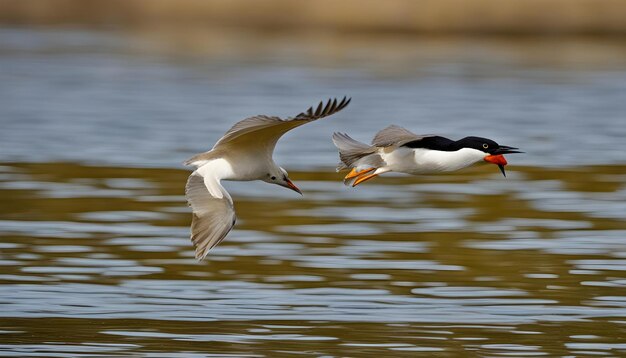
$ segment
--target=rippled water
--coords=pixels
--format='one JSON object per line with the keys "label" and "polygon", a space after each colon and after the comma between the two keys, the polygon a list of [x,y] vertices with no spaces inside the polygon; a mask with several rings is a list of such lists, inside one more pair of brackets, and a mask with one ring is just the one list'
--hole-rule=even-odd
{"label": "rippled water", "polygon": [[[259,49],[254,58],[228,52],[173,55],[170,50],[135,48],[151,40],[79,31],[55,32],[3,29],[0,38],[0,356],[157,356],[180,357],[221,356],[416,356],[620,356],[626,353],[626,225],[625,106],[626,68],[619,60],[552,63],[527,58],[545,44],[477,44],[463,52],[466,57],[442,58],[437,46],[417,40],[397,57],[364,56],[362,44],[346,45],[338,55],[319,43],[314,56],[301,49]],[[290,133],[278,146],[277,158],[305,193],[304,197],[261,183],[226,183],[235,200],[239,220],[235,230],[201,264],[194,260],[188,237],[189,213],[182,191],[189,172],[179,164],[191,154],[207,149],[233,121],[257,113],[290,115],[324,97],[349,94],[355,101],[344,113]],[[509,157],[509,177],[503,179],[496,168],[484,166],[445,176],[380,178],[353,189],[345,188],[332,169],[337,158],[328,136],[334,130],[344,130],[363,140],[390,122],[404,125],[418,132],[435,132],[454,137],[479,134],[526,150],[528,154]],[[611,54],[625,50],[618,46],[605,49]]]}

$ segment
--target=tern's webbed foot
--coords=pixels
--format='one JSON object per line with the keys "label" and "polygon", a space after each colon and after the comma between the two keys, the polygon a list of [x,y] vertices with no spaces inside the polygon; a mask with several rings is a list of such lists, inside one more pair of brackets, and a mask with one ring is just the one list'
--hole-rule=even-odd
{"label": "tern's webbed foot", "polygon": [[377,176],[379,174],[367,174],[369,175],[364,175],[360,176],[356,179],[352,185],[352,187],[354,187],[359,184],[364,182]]}
{"label": "tern's webbed foot", "polygon": [[355,168],[351,168],[353,169],[345,176],[344,180],[349,180],[358,177],[362,175],[370,172],[376,169],[374,168],[370,168],[359,171],[358,172]]}

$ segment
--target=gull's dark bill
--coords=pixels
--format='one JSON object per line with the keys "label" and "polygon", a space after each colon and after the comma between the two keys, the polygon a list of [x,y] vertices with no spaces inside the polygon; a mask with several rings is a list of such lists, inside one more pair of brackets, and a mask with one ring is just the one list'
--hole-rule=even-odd
{"label": "gull's dark bill", "polygon": [[302,192],[291,180],[287,179],[286,180],[286,185],[285,187],[290,189],[300,194],[301,195],[303,195]]}

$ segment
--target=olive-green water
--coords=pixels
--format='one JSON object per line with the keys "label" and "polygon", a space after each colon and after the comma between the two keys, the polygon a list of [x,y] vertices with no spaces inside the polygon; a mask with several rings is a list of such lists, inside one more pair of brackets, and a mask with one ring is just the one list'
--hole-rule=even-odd
{"label": "olive-green water", "polygon": [[188,173],[182,170],[93,167],[63,163],[12,164],[1,167],[0,197],[2,236],[2,270],[0,292],[3,352],[85,354],[157,353],[162,356],[223,354],[271,356],[292,353],[316,356],[409,355],[416,351],[449,356],[470,355],[499,356],[619,355],[624,352],[626,246],[624,242],[624,166],[605,166],[552,170],[518,167],[504,181],[495,170],[487,175],[476,170],[460,175],[422,179],[406,178],[381,179],[351,190],[342,186],[336,173],[298,172],[291,174],[307,194],[302,198],[255,184],[256,193],[234,192],[239,219],[236,229],[202,264],[195,261],[187,236],[189,217],[180,188]]}
{"label": "olive-green water", "polygon": [[[136,48],[152,40],[74,30],[62,31],[0,29],[0,356],[266,357],[311,356],[340,357],[386,356],[427,357],[622,356],[626,354],[626,128],[626,79],[622,44],[557,43],[528,43],[437,43],[406,39],[395,45],[387,42],[315,42],[314,50],[288,46],[239,52],[230,48],[173,54],[171,49]],[[179,164],[191,154],[208,149],[233,122],[252,114],[294,115],[325,97],[351,95],[354,101],[342,114],[299,128],[278,143],[276,158],[303,191],[304,196],[260,182],[224,183],[234,198],[238,217],[236,228],[202,263],[195,260],[189,238],[190,213],[183,194],[189,171]],[[366,142],[379,129],[394,122],[420,133],[437,133],[455,138],[477,134],[527,151],[510,157],[506,179],[494,166],[484,165],[442,176],[385,176],[352,188],[345,187],[334,167],[337,157],[329,138],[333,130],[345,131]],[[365,55],[372,47],[388,50],[383,54]]]}

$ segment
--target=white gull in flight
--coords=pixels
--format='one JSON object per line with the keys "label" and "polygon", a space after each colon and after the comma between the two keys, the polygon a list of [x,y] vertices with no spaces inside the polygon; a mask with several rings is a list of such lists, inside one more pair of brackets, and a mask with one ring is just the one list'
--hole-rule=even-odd
{"label": "white gull in flight", "polygon": [[316,109],[310,108],[294,117],[283,119],[273,116],[259,115],[245,119],[237,123],[221,137],[210,151],[193,156],[184,164],[195,166],[195,171],[189,176],[186,186],[186,198],[193,211],[191,227],[191,240],[195,247],[195,255],[198,260],[202,260],[212,248],[221,242],[234,226],[236,219],[232,198],[221,184],[221,180],[247,181],[260,180],[288,188],[301,194],[300,190],[289,180],[287,172],[273,161],[273,153],[276,143],[282,135],[294,128],[338,112],[346,107],[351,101],[345,97],[340,101],[330,99],[325,105],[321,101]]}

